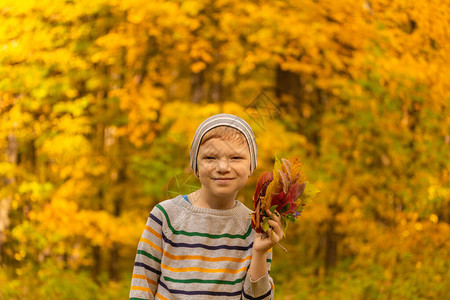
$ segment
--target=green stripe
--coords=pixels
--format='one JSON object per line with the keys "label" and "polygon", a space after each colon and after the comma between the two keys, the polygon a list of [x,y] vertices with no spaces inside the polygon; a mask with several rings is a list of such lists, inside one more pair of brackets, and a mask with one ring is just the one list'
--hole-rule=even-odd
{"label": "green stripe", "polygon": [[243,235],[236,235],[228,234],[214,235],[205,233],[193,232],[188,232],[180,230],[175,230],[172,226],[169,217],[167,213],[161,205],[157,204],[156,207],[162,211],[162,212],[165,216],[169,227],[173,234],[179,235],[194,236],[199,236],[206,237],[214,239],[224,238],[225,237],[235,239],[245,239],[251,234],[252,228],[250,225],[249,228],[247,232]]}
{"label": "green stripe", "polygon": [[129,298],[129,300],[144,300],[146,299],[138,298]]}
{"label": "green stripe", "polygon": [[215,284],[222,284],[233,285],[242,282],[245,278],[238,279],[234,281],[218,280],[211,280],[191,279],[174,279],[169,277],[165,277],[164,275],[164,280],[179,283],[196,283]]}
{"label": "green stripe", "polygon": [[272,262],[272,259],[267,259],[267,262],[270,263]]}
{"label": "green stripe", "polygon": [[138,250],[137,253],[138,254],[140,254],[148,257],[158,263],[161,263],[161,260],[153,256],[147,252],[142,250]]}

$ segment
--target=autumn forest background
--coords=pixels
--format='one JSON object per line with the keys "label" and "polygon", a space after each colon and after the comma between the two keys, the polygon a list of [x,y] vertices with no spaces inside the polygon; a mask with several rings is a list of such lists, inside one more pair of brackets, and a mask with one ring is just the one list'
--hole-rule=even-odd
{"label": "autumn forest background", "polygon": [[212,114],[223,112],[240,115],[253,126],[259,148],[259,165],[238,198],[250,207],[257,176],[273,166],[274,158],[301,155],[306,176],[322,191],[313,203],[306,207],[297,225],[290,227],[283,245],[290,251],[286,253],[275,247],[272,271],[276,286],[276,299],[444,299],[450,292],[450,150],[450,3],[445,0],[285,0],[271,1],[201,0],[197,1],[125,0],[0,0],[0,299],[127,299],[137,242],[153,205],[177,194],[193,191],[198,185],[189,168],[189,146],[197,125]]}

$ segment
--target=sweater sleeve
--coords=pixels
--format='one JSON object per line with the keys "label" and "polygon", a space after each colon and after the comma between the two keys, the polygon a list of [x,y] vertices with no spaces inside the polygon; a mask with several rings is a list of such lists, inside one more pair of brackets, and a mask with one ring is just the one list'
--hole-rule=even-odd
{"label": "sweater sleeve", "polygon": [[270,269],[272,258],[272,252],[271,250],[267,252],[267,260],[268,274],[254,281],[250,278],[249,274],[246,275],[243,287],[242,295],[241,299],[251,299],[266,300],[270,300],[274,299],[274,287],[273,280],[270,276]]}
{"label": "sweater sleeve", "polygon": [[156,292],[161,272],[162,242],[162,213],[155,207],[150,214],[138,245],[134,266],[130,291],[129,298],[132,299],[154,299]]}

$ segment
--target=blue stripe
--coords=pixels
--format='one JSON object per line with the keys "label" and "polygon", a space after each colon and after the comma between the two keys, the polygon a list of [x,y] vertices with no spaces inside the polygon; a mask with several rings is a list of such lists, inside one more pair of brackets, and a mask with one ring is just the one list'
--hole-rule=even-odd
{"label": "blue stripe", "polygon": [[141,267],[142,267],[158,275],[161,275],[161,271],[155,269],[143,263],[137,262],[135,262],[134,266]]}
{"label": "blue stripe", "polygon": [[261,296],[257,297],[253,297],[249,295],[247,295],[243,290],[243,296],[247,299],[255,300],[259,300],[264,299],[270,295],[272,291],[272,289],[270,289],[267,293]]}
{"label": "blue stripe", "polygon": [[253,246],[253,242],[248,246],[240,246],[220,245],[214,246],[206,245],[198,243],[193,244],[185,243],[176,243],[167,238],[163,232],[162,236],[163,240],[174,247],[198,248],[202,248],[210,250],[217,250],[221,249],[232,250],[246,251],[252,248]]}
{"label": "blue stripe", "polygon": [[182,195],[183,199],[184,198],[189,204],[190,202],[188,198],[187,195]]}
{"label": "blue stripe", "polygon": [[192,295],[201,295],[220,296],[236,296],[241,295],[241,291],[231,292],[222,292],[202,291],[191,291],[177,290],[168,288],[166,284],[161,280],[160,279],[159,284],[159,285],[166,289],[166,290],[172,294]]}
{"label": "blue stripe", "polygon": [[149,218],[153,219],[153,220],[161,226],[162,226],[162,221],[160,220],[155,216],[151,213],[150,212]]}

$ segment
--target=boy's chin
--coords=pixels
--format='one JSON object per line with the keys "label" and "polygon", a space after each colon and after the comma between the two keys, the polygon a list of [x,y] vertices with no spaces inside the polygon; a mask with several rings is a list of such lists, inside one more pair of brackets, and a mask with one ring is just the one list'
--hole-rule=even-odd
{"label": "boy's chin", "polygon": [[223,189],[217,188],[219,189],[215,189],[212,191],[212,195],[216,197],[222,198],[226,198],[230,197],[234,198],[238,191],[239,190],[232,189],[226,188],[228,189]]}

